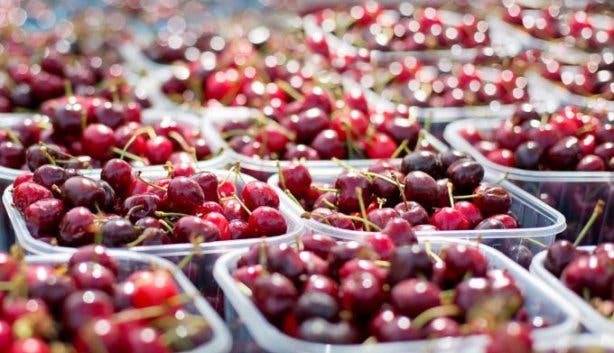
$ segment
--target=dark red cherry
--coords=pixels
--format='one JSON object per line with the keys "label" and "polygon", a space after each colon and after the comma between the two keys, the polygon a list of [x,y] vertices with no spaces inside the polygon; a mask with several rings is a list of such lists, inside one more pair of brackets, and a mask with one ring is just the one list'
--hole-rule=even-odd
{"label": "dark red cherry", "polygon": [[251,211],[261,206],[266,206],[274,208],[279,208],[279,197],[273,188],[264,182],[256,181],[252,181],[245,184],[241,193],[242,200]]}
{"label": "dark red cherry", "polygon": [[414,318],[423,312],[429,309],[441,305],[440,290],[436,285],[424,280],[416,279],[408,279],[400,282],[393,287],[391,291],[391,302],[399,313]]}
{"label": "dark red cherry", "polygon": [[136,240],[139,235],[132,223],[128,220],[123,218],[114,218],[106,221],[101,228],[102,240],[102,244],[109,247],[120,247]]}
{"label": "dark red cherry", "polygon": [[176,177],[171,180],[167,190],[168,200],[172,209],[182,213],[193,214],[197,209],[205,200],[203,191],[197,182],[187,177]]}
{"label": "dark red cherry", "polygon": [[470,191],[477,187],[483,178],[484,174],[484,168],[478,163],[471,160],[459,160],[450,165],[450,166],[445,174],[453,185],[455,190],[459,192],[465,192]]}
{"label": "dark red cherry", "polygon": [[413,226],[424,224],[429,222],[429,217],[427,212],[422,205],[417,202],[413,201],[409,201],[405,202],[402,202],[395,206],[395,208],[399,213],[401,218],[405,219],[407,221]]}
{"label": "dark red cherry", "polygon": [[68,265],[69,269],[81,263],[86,262],[92,262],[97,263],[105,267],[113,272],[113,274],[117,276],[119,272],[119,265],[115,259],[110,255],[103,246],[97,245],[88,245],[78,248],[77,251],[70,257]]}
{"label": "dark red cherry", "polygon": [[291,193],[297,197],[302,197],[309,189],[311,185],[312,179],[308,169],[303,164],[293,163],[281,168],[279,186],[284,189],[288,189]]}
{"label": "dark red cherry", "polygon": [[58,239],[62,245],[77,246],[89,244],[94,242],[96,232],[98,231],[98,227],[95,215],[85,207],[75,207],[67,212],[63,217],[59,225],[58,232]]}
{"label": "dark red cherry", "polygon": [[433,268],[431,260],[428,254],[418,245],[412,245],[410,246],[401,246],[396,248],[393,253],[390,262],[391,263],[388,280],[391,284],[395,284],[403,280],[423,276],[427,278],[430,278]]}
{"label": "dark red cherry", "polygon": [[112,159],[106,162],[101,171],[101,179],[107,182],[120,197],[126,195],[130,187],[132,180],[132,167],[127,162],[120,159]]}
{"label": "dark red cherry", "polygon": [[52,234],[56,231],[64,213],[64,205],[61,200],[50,198],[52,199],[43,199],[36,202],[27,207],[24,213],[24,216],[27,228],[34,237],[45,236]]}
{"label": "dark red cherry", "polygon": [[113,273],[105,267],[97,263],[91,262],[84,262],[72,267],[70,271],[70,276],[72,277],[77,289],[82,290],[99,290],[105,292],[110,295],[112,295],[114,290],[114,286],[116,279]]}
{"label": "dark red cherry", "polygon": [[178,243],[185,243],[190,242],[198,237],[202,237],[203,241],[208,242],[220,240],[220,231],[213,223],[194,216],[182,216],[175,224],[172,235],[173,242]]}
{"label": "dark red cherry", "polygon": [[332,323],[320,318],[313,318],[305,321],[301,324],[298,333],[298,337],[303,340],[320,343],[348,345],[349,344],[356,343],[359,338],[359,331],[353,327],[351,323],[346,321],[341,321],[337,323]]}
{"label": "dark red cherry", "polygon": [[287,278],[280,274],[274,273],[269,276],[261,276],[256,279],[253,290],[253,299],[256,305],[268,319],[274,320],[281,317],[295,306],[297,298],[297,291],[292,282]]}
{"label": "dark red cherry", "polygon": [[423,205],[431,205],[436,198],[438,189],[435,179],[428,174],[421,171],[414,171],[406,174],[404,181],[404,193],[407,200],[415,201]]}
{"label": "dark red cherry", "polygon": [[486,184],[481,185],[473,191],[476,196],[473,200],[473,202],[480,210],[484,216],[495,214],[503,214],[508,212],[511,206],[512,202],[510,194],[502,187],[497,185],[495,186],[490,186]]}
{"label": "dark red cherry", "polygon": [[363,271],[352,274],[341,282],[339,293],[341,305],[344,309],[349,310],[360,315],[365,315],[373,313],[377,311],[382,303],[384,293],[383,292],[381,281],[374,275],[368,272]]}
{"label": "dark red cherry", "polygon": [[103,208],[105,201],[105,192],[100,183],[90,178],[82,176],[74,176],[67,179],[62,186],[62,193],[64,200],[69,207],[75,207],[79,206],[86,207],[93,211]]}
{"label": "dark red cherry", "polygon": [[74,292],[67,297],[63,305],[63,320],[65,328],[69,332],[75,333],[89,321],[95,318],[106,318],[113,314],[114,310],[113,303],[110,297],[103,292],[92,290]]}
{"label": "dark red cherry", "polygon": [[281,212],[273,208],[265,206],[262,206],[255,209],[249,217],[248,222],[250,233],[256,236],[271,236],[285,234],[288,228],[284,217]]}

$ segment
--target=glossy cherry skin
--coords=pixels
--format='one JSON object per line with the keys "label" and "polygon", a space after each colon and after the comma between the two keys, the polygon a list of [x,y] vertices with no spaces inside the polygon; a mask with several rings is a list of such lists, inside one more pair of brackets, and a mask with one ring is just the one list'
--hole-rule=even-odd
{"label": "glossy cherry skin", "polygon": [[63,244],[74,246],[85,245],[93,243],[95,235],[98,229],[95,218],[97,217],[86,208],[82,207],[77,207],[68,211],[63,217],[59,225],[58,232],[58,240]]}
{"label": "glossy cherry skin", "polygon": [[178,212],[193,214],[205,200],[203,191],[197,182],[187,177],[176,177],[171,180],[167,190],[168,200],[172,209]]}
{"label": "glossy cherry skin", "polygon": [[297,299],[297,292],[292,282],[284,276],[273,272],[270,276],[261,276],[256,279],[253,289],[253,299],[256,305],[263,313],[268,318],[274,320],[281,317],[293,307]]}
{"label": "glossy cherry skin", "polygon": [[377,277],[370,273],[365,271],[352,274],[341,282],[340,290],[340,295],[341,305],[344,309],[349,310],[360,315],[366,315],[377,311],[382,303],[383,297],[382,283]]}
{"label": "glossy cherry skin", "polygon": [[440,290],[436,285],[426,281],[417,279],[409,279],[400,282],[393,287],[391,291],[391,302],[397,311],[412,318],[414,318],[423,312],[429,309],[441,305]]}
{"label": "glossy cherry skin", "polygon": [[446,231],[455,230],[465,230],[471,228],[471,224],[466,218],[463,213],[456,209],[449,207],[443,207],[434,212],[431,218],[431,224],[438,228],[437,229]]}
{"label": "glossy cherry skin", "polygon": [[261,206],[266,206],[274,208],[278,208],[279,204],[279,198],[274,189],[264,182],[256,181],[252,181],[245,185],[241,193],[242,200],[248,208],[252,211]]}
{"label": "glossy cherry skin", "polygon": [[280,235],[286,233],[288,227],[285,219],[281,212],[273,208],[265,206],[262,206],[255,209],[249,217],[248,222],[250,233],[254,236],[267,236]]}
{"label": "glossy cherry skin", "polygon": [[56,231],[64,213],[64,205],[61,200],[50,198],[52,199],[43,199],[35,202],[26,208],[24,215],[27,228],[34,237],[45,236],[52,234]]}
{"label": "glossy cherry skin", "polygon": [[101,179],[107,182],[119,196],[126,196],[132,181],[132,167],[127,162],[120,159],[110,159],[103,167],[101,173]]}
{"label": "glossy cherry skin", "polygon": [[53,198],[53,195],[50,190],[40,185],[33,182],[25,182],[18,185],[13,191],[13,203],[19,210],[23,211],[30,205],[39,200]]}
{"label": "glossy cherry skin", "polygon": [[76,332],[91,319],[108,317],[113,314],[114,310],[113,304],[111,298],[103,292],[99,291],[80,291],[74,292],[67,297],[63,305],[63,315],[65,327],[69,332]]}
{"label": "glossy cherry skin", "polygon": [[190,242],[198,237],[202,237],[203,241],[207,242],[219,240],[221,235],[219,229],[212,223],[195,216],[182,216],[175,224],[172,235],[173,241],[177,243],[183,243]]}

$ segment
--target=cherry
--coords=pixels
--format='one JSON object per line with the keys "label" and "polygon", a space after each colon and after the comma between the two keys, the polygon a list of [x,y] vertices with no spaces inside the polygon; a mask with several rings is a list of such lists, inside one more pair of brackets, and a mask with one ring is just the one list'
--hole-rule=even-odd
{"label": "cherry", "polygon": [[436,153],[429,151],[417,151],[412,153],[405,156],[402,161],[401,168],[401,172],[405,174],[414,171],[421,171],[427,173],[435,178],[439,178],[442,173],[442,163],[439,157]]}
{"label": "cherry", "polygon": [[105,292],[110,295],[112,295],[114,288],[115,277],[110,270],[99,264],[91,262],[83,262],[71,268],[70,275],[73,278],[76,288],[80,290],[99,290]]}
{"label": "cherry", "polygon": [[340,209],[345,212],[355,212],[360,210],[360,204],[359,193],[360,195],[365,206],[370,203],[371,196],[369,180],[363,175],[356,172],[350,171],[338,177],[335,183],[335,188],[339,190],[337,204]]}
{"label": "cherry", "polygon": [[335,321],[339,312],[339,307],[335,298],[321,291],[313,291],[311,292],[307,292],[301,295],[297,301],[296,306],[294,310],[296,317],[299,321],[304,321],[313,318],[321,318],[331,322]]}
{"label": "cherry", "polygon": [[[478,207],[474,204],[470,202],[466,201],[459,201],[454,204],[453,208],[461,213],[469,223],[470,227],[472,228],[482,221],[483,217]],[[510,216],[511,220],[515,222],[514,218]]]}
{"label": "cherry", "polygon": [[367,217],[368,220],[376,225],[381,229],[385,227],[389,222],[391,220],[395,218],[399,217],[399,213],[392,208],[377,208],[368,212]]}
{"label": "cherry", "polygon": [[128,219],[132,222],[135,222],[142,218],[154,216],[155,213],[158,209],[161,203],[161,200],[159,196],[152,194],[139,194],[137,195],[131,196],[125,199],[123,203],[123,210],[126,214]]}
{"label": "cherry", "polygon": [[85,153],[95,159],[100,160],[109,160],[113,155],[112,147],[115,147],[116,142],[113,130],[106,125],[98,124],[90,124],[83,132],[81,136],[81,142],[83,146],[84,153]]}
{"label": "cherry", "polygon": [[487,158],[491,161],[497,164],[509,167],[515,167],[516,165],[515,155],[511,150],[507,149],[498,149],[487,154]]}
{"label": "cherry", "polygon": [[585,291],[589,292],[591,297],[595,297],[608,298],[611,294],[611,283],[613,272],[608,267],[608,260],[592,255],[577,257],[568,264],[561,274],[561,279],[564,284],[573,291],[580,295],[585,295]]}
{"label": "cherry", "polygon": [[119,326],[110,319],[95,319],[89,322],[83,327],[79,331],[76,336],[74,342],[75,349],[79,352],[86,353],[95,353],[97,348],[99,347],[108,351],[121,351],[123,338],[122,332]]}
{"label": "cherry", "polygon": [[529,353],[534,352],[532,348],[533,344],[529,327],[525,325],[514,322],[504,324],[504,325],[492,333],[490,335],[490,342],[486,348],[486,353]]}
{"label": "cherry", "polygon": [[605,163],[599,156],[589,154],[582,157],[575,168],[579,171],[605,171],[606,167]]}
{"label": "cherry", "polygon": [[167,138],[159,135],[146,141],[145,146],[145,154],[147,158],[151,164],[164,164],[170,157],[173,151],[173,146],[171,141]]}
{"label": "cherry", "polygon": [[172,179],[171,180],[167,188],[168,201],[171,207],[179,212],[191,214],[195,212],[200,205],[205,201],[203,190],[197,182],[187,177],[177,177]]}
{"label": "cherry", "polygon": [[569,136],[555,143],[547,152],[547,154],[550,165],[558,170],[570,170],[577,166],[581,152],[581,148],[577,138]]}
{"label": "cherry", "polygon": [[320,158],[325,160],[335,158],[341,159],[345,159],[347,155],[347,151],[338,134],[335,130],[327,129],[323,130],[315,136],[310,146],[315,150],[316,150]]}
{"label": "cherry", "polygon": [[8,345],[6,353],[51,353],[51,348],[43,341],[37,338],[24,338],[26,339],[15,340],[9,347]]}
{"label": "cherry", "polygon": [[256,279],[253,289],[253,298],[256,305],[263,313],[268,318],[274,320],[282,317],[287,312],[293,308],[297,299],[297,290],[289,279],[277,273],[274,273],[268,276],[261,276]]}
{"label": "cherry", "polygon": [[69,260],[68,265],[69,269],[74,267],[81,263],[90,262],[97,263],[112,271],[112,272],[116,277],[119,272],[119,265],[115,259],[109,255],[104,247],[99,245],[87,245],[77,249],[77,251],[73,254]]}
{"label": "cherry", "polygon": [[424,205],[431,205],[436,198],[437,192],[437,183],[433,177],[421,171],[412,171],[405,176],[404,181],[404,194],[406,199],[418,202]]}
{"label": "cherry", "polygon": [[470,229],[471,223],[467,219],[462,212],[454,208],[450,207],[443,207],[434,212],[431,218],[431,224],[437,228],[437,229],[446,231],[451,230],[463,230]]}
{"label": "cherry", "polygon": [[43,165],[35,170],[32,176],[32,181],[49,189],[52,190],[54,185],[57,187],[61,187],[65,181],[70,175],[72,172],[58,166],[52,165]]}
{"label": "cherry", "polygon": [[484,169],[480,164],[474,161],[461,159],[453,163],[447,170],[446,175],[451,183],[454,185],[454,189],[460,191],[458,192],[470,191],[478,186],[484,175]]}
{"label": "cherry", "polygon": [[439,306],[441,304],[439,288],[435,285],[426,281],[417,279],[408,279],[400,282],[393,287],[391,291],[391,302],[399,313],[414,318],[423,312],[431,308]]}
{"label": "cherry", "polygon": [[422,276],[429,278],[433,270],[433,266],[429,256],[420,246],[416,245],[406,246],[398,246],[392,254],[390,262],[391,263],[388,280],[392,285],[400,282],[403,280]]}
{"label": "cherry", "polygon": [[301,240],[304,250],[312,252],[324,259],[328,258],[328,255],[331,248],[336,245],[336,241],[332,237],[318,233],[311,233],[303,236]]}
{"label": "cherry", "polygon": [[431,321],[424,327],[423,331],[426,338],[432,339],[436,338],[457,337],[461,335],[461,328],[459,324],[455,321],[449,318],[443,317],[439,317]]}
{"label": "cherry", "polygon": [[[201,171],[191,176],[191,179],[195,181],[200,187],[202,189],[205,201],[211,201],[218,202],[218,180],[217,176],[213,173],[205,171]],[[219,211],[221,212],[221,208]]]}
{"label": "cherry", "polygon": [[67,179],[62,186],[62,192],[63,198],[67,205],[68,206],[76,207],[80,206],[89,208],[91,210],[97,210],[97,208],[102,208],[105,202],[105,192],[100,183],[90,178],[82,176],[74,176]]}
{"label": "cherry", "polygon": [[376,133],[366,140],[366,149],[367,154],[368,158],[373,159],[377,159],[390,158],[394,154],[398,147],[395,141],[386,134],[382,133]]}
{"label": "cherry", "polygon": [[290,117],[290,120],[293,124],[294,129],[297,135],[297,142],[302,143],[308,143],[314,140],[315,137],[329,126],[329,122],[325,112],[319,107],[314,107],[303,112],[296,116]]}
{"label": "cherry", "polygon": [[456,244],[443,249],[440,255],[443,261],[436,264],[435,270],[435,281],[444,285],[452,283],[458,283],[467,273],[471,273],[475,277],[481,277],[485,276],[487,269],[487,262],[485,257],[477,248],[469,247],[465,245]]}
{"label": "cherry", "polygon": [[300,255],[292,248],[286,244],[281,244],[277,245],[271,245],[266,247],[266,268],[271,271],[279,273],[290,279],[295,279],[305,272],[305,265],[301,259]]}
{"label": "cherry", "polygon": [[329,277],[322,275],[314,274],[309,276],[303,287],[303,293],[316,292],[320,292],[330,295],[328,296],[336,297],[338,292],[338,288],[337,284],[334,280]]}
{"label": "cherry", "polygon": [[267,206],[262,206],[255,209],[249,216],[248,221],[250,233],[256,236],[271,236],[284,234],[287,230],[287,226],[284,216],[277,210]]}
{"label": "cherry", "polygon": [[165,345],[160,335],[153,328],[139,327],[130,328],[126,334],[123,344],[126,350],[135,353],[168,353],[171,351]]}
{"label": "cherry", "polygon": [[478,196],[473,199],[473,203],[479,208],[483,215],[487,216],[495,214],[502,214],[508,212],[511,206],[511,197],[507,191],[500,186],[490,186],[486,184],[483,184],[474,190],[474,194]]}
{"label": "cherry", "polygon": [[424,224],[429,222],[429,217],[427,212],[422,205],[414,201],[408,201],[406,202],[402,202],[395,206],[395,208],[399,213],[401,218],[405,219],[407,221],[413,226]]}
{"label": "cherry", "polygon": [[[526,169],[538,169],[541,156],[542,156],[543,150],[541,146],[537,142],[533,141],[528,141],[518,146],[514,156],[515,166],[519,168]],[[511,167],[515,167],[512,164]]]}
{"label": "cherry", "polygon": [[484,278],[472,278],[462,282],[456,286],[455,291],[454,302],[461,310],[465,314],[469,313],[472,310],[478,308],[486,302],[491,295],[491,286],[489,281]]}
{"label": "cherry", "polygon": [[129,220],[122,218],[116,218],[106,221],[101,228],[102,242],[105,246],[114,247],[119,247],[134,241],[138,238],[139,234],[133,225]]}
{"label": "cherry", "polygon": [[391,310],[383,310],[371,321],[370,328],[379,342],[390,342],[416,340],[420,338],[420,330],[419,330],[411,325],[411,320],[406,316],[397,314]]}
{"label": "cherry", "polygon": [[558,277],[567,266],[570,262],[576,258],[578,254],[575,247],[571,242],[565,240],[561,240],[555,242],[548,248],[544,262],[544,267],[549,271]]}
{"label": "cherry", "polygon": [[0,143],[0,165],[5,167],[17,169],[21,167],[24,162],[24,148],[20,145],[10,141],[4,141]]}
{"label": "cherry", "polygon": [[202,237],[203,241],[208,242],[219,240],[221,235],[219,229],[212,223],[195,216],[182,216],[175,224],[172,234],[173,241],[177,243],[186,243],[190,242],[198,237]]}
{"label": "cherry", "polygon": [[241,197],[245,205],[252,211],[259,207],[264,206],[275,208],[279,208],[279,198],[274,189],[266,183],[258,181],[252,181],[245,184],[241,193]]}
{"label": "cherry", "polygon": [[86,291],[77,291],[70,294],[66,299],[63,305],[63,316],[65,328],[69,332],[76,332],[91,319],[98,318],[106,318],[113,314],[114,310],[111,298],[103,292],[94,290],[88,290]]}
{"label": "cherry", "polygon": [[317,274],[324,274],[328,273],[329,268],[328,267],[328,263],[323,259],[314,253],[307,251],[301,251],[299,255],[302,261],[305,266],[305,271],[308,275]]}
{"label": "cherry", "polygon": [[356,343],[358,339],[358,333],[357,329],[351,326],[351,324],[345,321],[341,321],[337,323],[331,323],[321,318],[314,318],[304,321],[301,325],[297,335],[302,339],[307,341],[330,344],[349,344]]}
{"label": "cherry", "polygon": [[134,284],[134,292],[132,296],[132,305],[136,308],[143,308],[153,306],[157,306],[165,304],[171,305],[170,300],[176,298],[179,294],[179,289],[170,273],[163,270],[155,270],[151,271],[141,271],[133,273],[127,280]]}
{"label": "cherry", "polygon": [[382,282],[370,272],[363,271],[354,273],[342,280],[339,291],[340,301],[343,308],[359,315],[367,315],[376,312],[382,303],[383,297]]}
{"label": "cherry", "polygon": [[13,203],[19,210],[23,212],[29,206],[37,201],[45,199],[53,198],[53,195],[50,190],[40,185],[33,182],[25,182],[15,187],[13,191]]}
{"label": "cherry", "polygon": [[72,246],[76,246],[89,244],[94,241],[95,235],[98,230],[98,226],[96,223],[96,216],[90,212],[86,207],[75,207],[67,212],[63,217],[59,225],[58,232],[58,239],[60,243]]}
{"label": "cherry", "polygon": [[394,217],[387,222],[385,226],[380,233],[385,235],[393,242],[395,246],[399,246],[416,244],[418,241],[416,236],[412,229],[411,224],[404,219],[400,217]]}
{"label": "cherry", "polygon": [[64,214],[64,205],[62,201],[57,199],[50,198],[40,200],[33,203],[25,209],[24,214],[26,225],[32,236],[36,237],[45,236],[53,233],[57,228]]}
{"label": "cherry", "polygon": [[128,193],[130,185],[132,181],[132,167],[127,162],[120,159],[111,159],[105,163],[101,171],[101,179],[107,182],[120,197],[124,196]]}

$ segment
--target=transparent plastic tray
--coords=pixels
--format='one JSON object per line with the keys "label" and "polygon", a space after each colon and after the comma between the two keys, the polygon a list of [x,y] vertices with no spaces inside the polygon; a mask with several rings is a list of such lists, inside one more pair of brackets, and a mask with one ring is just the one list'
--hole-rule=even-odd
{"label": "transparent plastic tray", "polygon": [[596,108],[599,109],[606,109],[610,111],[614,111],[614,102],[597,96],[593,97],[584,96],[576,94],[568,90],[560,84],[554,81],[551,81],[541,76],[539,73],[532,72],[527,76],[531,85],[532,84],[540,87],[541,91],[545,92],[549,92],[550,95],[556,95],[561,102],[564,103]]}
{"label": "transparent plastic tray", "polygon": [[604,239],[613,239],[614,235],[614,172],[586,172],[564,171],[537,171],[506,167],[491,162],[460,135],[460,131],[468,127],[474,127],[486,131],[494,129],[501,122],[487,119],[469,119],[451,123],[447,127],[444,134],[445,139],[453,148],[468,153],[488,171],[500,176],[507,175],[507,179],[533,195],[537,196],[543,193],[548,193],[554,202],[554,207],[565,216],[568,224],[565,237],[573,239],[588,220],[592,212],[594,202],[599,198],[603,199],[606,203],[603,214],[593,226],[585,238],[587,242],[595,244]]}
{"label": "transparent plastic tray", "polygon": [[[196,289],[179,269],[168,261],[154,256],[123,251],[110,251],[110,253],[119,264],[119,272],[118,279],[122,280],[128,277],[133,272],[154,267],[163,269],[169,271],[173,276],[175,281],[179,287],[182,294],[190,294],[195,298],[192,302],[184,306],[190,314],[202,316],[212,328],[213,334],[211,340],[192,350],[182,352],[185,353],[225,353],[229,351],[231,346],[231,338],[228,331],[223,322],[209,304],[201,297]],[[71,254],[46,254],[48,255],[27,256],[25,261],[29,264],[50,265],[62,265],[67,264]]]}
{"label": "transparent plastic tray", "polygon": [[[511,212],[517,217],[518,221],[525,228],[509,229],[480,230],[446,231],[419,231],[415,234],[420,237],[436,236],[448,238],[463,239],[477,239],[499,250],[509,249],[514,245],[521,244],[526,246],[534,253],[541,251],[544,245],[550,245],[554,240],[556,235],[565,229],[565,218],[561,213],[507,181],[499,183],[510,193],[512,198]],[[351,240],[361,239],[374,232],[348,230],[342,229],[308,218],[305,222],[306,228],[333,236],[338,239]],[[333,182],[340,173],[342,169],[323,171],[324,170],[312,171],[312,180],[320,182]],[[284,194],[286,201],[297,216],[301,216],[305,212],[304,209],[291,200],[288,196]],[[278,174],[274,174],[267,182],[281,192],[278,183]],[[501,178],[486,174],[484,180],[488,182],[498,182]],[[513,258],[515,254],[511,254],[507,252]]]}
{"label": "transparent plastic tray", "polygon": [[[228,160],[232,162],[239,162],[242,171],[259,179],[265,181],[273,174],[278,172],[277,164],[284,166],[292,162],[287,160],[263,160],[243,155],[233,150],[226,145]],[[225,121],[230,119],[241,120],[246,120],[254,117],[257,111],[245,108],[216,108],[207,108],[204,114],[206,118],[213,126],[219,127]],[[308,168],[319,169],[335,169],[339,168],[339,164],[329,160],[320,160],[318,161],[305,161],[304,163]],[[446,151],[448,147],[432,135],[426,133],[424,137],[437,151]],[[373,163],[374,159],[354,159],[352,160],[344,160],[344,163],[359,168],[367,167]],[[399,164],[401,159],[396,159]]]}
{"label": "transparent plastic tray", "polygon": [[[307,342],[285,335],[266,320],[250,299],[241,292],[231,274],[243,251],[237,251],[223,256],[216,264],[214,271],[215,278],[224,292],[226,300],[230,305],[225,305],[225,320],[232,333],[235,347],[240,347],[239,352],[259,352],[282,353],[292,352],[301,353],[389,353],[410,352],[414,353],[439,352],[466,352],[471,347],[479,347],[484,345],[487,337],[478,335],[461,338],[450,338],[426,341],[351,345],[331,345]],[[538,341],[548,341],[553,342],[577,329],[577,313],[556,293],[526,271],[499,252],[485,245],[480,245],[480,249],[487,257],[490,268],[506,268],[515,279],[525,298],[525,307],[530,315],[541,315],[552,323],[550,327],[534,330],[534,338]],[[447,244],[458,243],[469,244],[464,241],[434,237],[428,240],[434,252]]]}
{"label": "transparent plastic tray", "polygon": [[[555,276],[544,267],[544,263],[546,255],[546,251],[542,251],[534,257],[530,267],[530,271],[557,292],[561,294],[568,303],[571,306],[580,313],[580,321],[589,331],[597,333],[612,334],[614,331],[614,322],[598,313],[594,308],[581,297],[569,289]],[[584,250],[591,251],[596,247],[592,246],[579,247]]]}
{"label": "transparent plastic tray", "polygon": [[[199,253],[195,253],[190,263],[183,269],[188,276],[216,308],[221,304],[221,294],[211,277],[211,273],[214,263],[221,254],[229,251],[247,247],[264,240],[268,243],[290,243],[302,234],[303,226],[302,220],[292,213],[288,211],[289,207],[285,198],[280,197],[280,209],[287,223],[287,233],[282,235],[263,238],[232,240],[201,243],[199,247]],[[12,187],[8,187],[4,193],[3,198],[3,204],[7,211],[11,224],[15,231],[15,236],[18,244],[31,254],[69,253],[76,251],[71,247],[55,246],[34,238],[28,230],[22,215],[12,204]],[[176,263],[180,262],[184,257],[194,253],[194,246],[190,244],[165,244],[162,245],[137,246],[130,248],[131,252],[155,255]],[[155,179],[167,174],[156,171],[145,171],[142,175],[149,179]],[[251,177],[243,174],[241,178],[237,178],[237,187],[239,194],[243,186],[243,179],[247,182],[255,180]],[[210,170],[222,179],[232,171]],[[230,178],[234,178],[231,174]]]}

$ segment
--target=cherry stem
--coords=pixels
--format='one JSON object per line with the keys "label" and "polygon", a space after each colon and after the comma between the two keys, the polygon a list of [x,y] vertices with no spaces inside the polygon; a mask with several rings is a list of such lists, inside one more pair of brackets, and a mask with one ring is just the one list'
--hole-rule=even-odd
{"label": "cherry stem", "polygon": [[162,219],[159,219],[160,224],[165,228],[167,232],[171,233],[173,230],[173,228],[169,223]]}
{"label": "cherry stem", "polygon": [[582,241],[599,216],[600,216],[603,211],[605,204],[604,200],[600,199],[597,202],[589,219],[582,229],[574,243],[574,246],[578,246]]}
{"label": "cherry stem", "polygon": [[64,84],[65,96],[72,96],[73,94],[72,85],[70,80],[66,79],[65,81],[64,79]]}
{"label": "cherry stem", "polygon": [[220,134],[224,140],[227,140],[229,138],[236,136],[241,136],[249,134],[250,130],[248,129],[234,129],[226,131]]}
{"label": "cherry stem", "polygon": [[266,242],[264,240],[259,243],[259,251],[258,256],[259,254],[258,260],[260,265],[265,269],[267,268],[267,256],[266,252],[267,248],[266,246]]}
{"label": "cherry stem", "polygon": [[235,282],[238,288],[245,296],[252,297],[253,294],[251,289],[246,285],[242,282],[238,280],[235,281]]}
{"label": "cherry stem", "polygon": [[439,255],[432,251],[429,241],[425,241],[424,245],[425,251],[427,254],[428,255],[436,261],[439,262],[443,262],[443,261]]}
{"label": "cherry stem", "polygon": [[201,236],[196,236],[198,237],[194,237],[191,241],[193,246],[193,250],[190,253],[183,257],[181,261],[177,264],[177,268],[181,270],[182,270],[191,262],[193,258],[196,253],[200,253],[200,245],[204,240],[205,239]]}
{"label": "cherry stem", "polygon": [[153,234],[147,229],[145,229],[138,238],[131,242],[126,244],[127,249],[128,248],[131,248],[136,246],[140,244],[149,238]]}
{"label": "cherry stem", "polygon": [[405,138],[393,153],[390,158],[392,159],[397,158],[400,154],[402,152],[408,147],[408,140],[406,139]]}
{"label": "cherry stem", "polygon": [[443,317],[451,316],[455,316],[460,314],[460,310],[458,306],[449,304],[430,308],[420,314],[414,319],[412,323],[415,328],[419,329],[423,328],[426,324],[436,318]]}
{"label": "cherry stem", "polygon": [[278,160],[276,163],[276,167],[278,174],[279,178],[279,182],[283,190],[287,190],[285,179],[285,178],[282,172],[280,163]]}
{"label": "cherry stem", "polygon": [[547,248],[548,246],[545,244],[535,239],[531,238],[523,238],[523,240],[525,240],[538,246],[543,249]]}
{"label": "cherry stem", "polygon": [[120,159],[123,159],[124,155],[125,154],[126,154],[128,149],[136,139],[139,136],[144,133],[147,133],[149,136],[151,131],[153,131],[151,127],[146,127],[136,130],[135,132],[126,143],[123,147],[122,150],[122,154],[120,154]]}
{"label": "cherry stem", "polygon": [[2,131],[5,131],[10,141],[16,145],[22,147],[23,145],[22,143],[16,135],[9,129],[5,129]]}
{"label": "cherry stem", "polygon": [[155,211],[154,213],[156,217],[166,218],[171,217],[182,217],[187,215],[188,214],[177,212],[171,212],[159,211]]}
{"label": "cherry stem", "polygon": [[124,159],[126,157],[132,160],[144,163],[144,160],[139,156],[130,152],[120,149],[116,147],[112,147],[112,151],[120,156],[120,159]]}
{"label": "cherry stem", "polygon": [[280,88],[286,93],[291,96],[294,100],[299,101],[303,99],[304,97],[305,96],[289,84],[286,82],[281,80],[277,80],[276,83],[278,86]]}
{"label": "cherry stem", "polygon": [[252,212],[244,203],[236,194],[233,194],[232,197],[235,198],[242,208],[246,211],[249,216],[250,214],[251,216]]}
{"label": "cherry stem", "polygon": [[453,184],[450,182],[447,182],[447,188],[448,196],[450,204],[450,207],[454,207],[453,187]]}
{"label": "cherry stem", "polygon": [[285,189],[284,192],[292,201],[302,208],[302,205],[294,195],[287,189]]}
{"label": "cherry stem", "polygon": [[363,223],[367,228],[370,227],[376,230],[377,231],[381,231],[381,229],[379,226],[372,222],[364,218],[350,215],[347,215],[343,214],[342,217],[345,218]]}
{"label": "cherry stem", "polygon": [[386,268],[390,268],[391,267],[391,263],[390,261],[378,260],[374,260],[373,263],[377,266]]}
{"label": "cherry stem", "polygon": [[334,210],[337,210],[338,208],[337,206],[327,199],[325,198],[323,198],[322,201],[324,203],[330,208]]}
{"label": "cherry stem", "polygon": [[319,191],[326,192],[336,193],[340,193],[340,190],[333,188],[324,187],[315,185],[312,187]]}
{"label": "cherry stem", "polygon": [[136,178],[147,185],[156,189],[159,190],[166,192],[167,190],[168,189],[158,185],[157,185],[149,181],[142,177],[142,171],[137,171],[136,175],[135,173]]}
{"label": "cherry stem", "polygon": [[140,320],[157,318],[165,314],[176,305],[186,304],[194,300],[195,294],[183,293],[170,298],[166,299],[166,303],[154,306],[152,306],[136,309],[131,309],[119,312],[111,317],[111,320],[116,323],[123,323]]}
{"label": "cherry stem", "polygon": [[40,150],[42,155],[48,160],[50,164],[55,165],[57,165],[55,158],[50,155],[47,149],[47,146],[41,146]]}
{"label": "cherry stem", "polygon": [[364,223],[367,231],[371,231],[369,223],[372,223],[366,221],[368,220],[367,216],[365,204],[363,198],[362,190],[360,187],[356,187],[355,190],[356,196],[357,196],[360,209],[362,217],[365,221]]}

